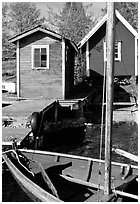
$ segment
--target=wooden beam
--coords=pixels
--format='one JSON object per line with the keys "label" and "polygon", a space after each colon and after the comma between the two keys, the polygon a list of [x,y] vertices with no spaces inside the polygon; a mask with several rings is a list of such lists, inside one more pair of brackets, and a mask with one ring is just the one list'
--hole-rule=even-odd
{"label": "wooden beam", "polygon": [[138,53],[137,55],[138,51],[138,41],[136,37],[135,38],[135,74],[133,75],[137,76],[138,74]]}
{"label": "wooden beam", "polygon": [[138,196],[136,195],[135,195],[121,191],[117,190],[112,190],[113,192],[119,195],[126,197],[132,198],[138,200]]}
{"label": "wooden beam", "polygon": [[66,69],[65,64],[65,59],[66,61],[65,56],[65,40],[66,39],[62,38],[62,96],[64,100],[65,98],[65,67]]}
{"label": "wooden beam", "polygon": [[16,50],[17,58],[16,56],[17,60],[17,96],[19,99],[20,95],[20,57],[19,44],[19,39],[17,42],[17,46]]}
{"label": "wooden beam", "polygon": [[58,199],[59,197],[57,191],[50,179],[46,172],[45,171],[40,163],[38,163],[41,171],[42,176],[45,182],[51,190],[54,196],[55,195]]}
{"label": "wooden beam", "polygon": [[86,44],[86,68],[87,76],[90,76],[90,72],[89,61],[89,41],[87,41]]}
{"label": "wooden beam", "polygon": [[113,151],[118,154],[125,157],[137,162],[138,162],[138,156],[134,155],[123,150],[117,148],[116,150],[116,148],[112,148],[112,152]]}

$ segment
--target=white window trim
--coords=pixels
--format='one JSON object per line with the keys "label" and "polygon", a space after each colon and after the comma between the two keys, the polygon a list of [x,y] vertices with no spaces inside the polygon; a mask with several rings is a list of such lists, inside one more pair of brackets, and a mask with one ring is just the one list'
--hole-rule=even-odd
{"label": "white window trim", "polygon": [[[37,69],[35,70],[42,69],[49,69],[49,45],[32,45],[32,69]],[[35,68],[34,65],[34,49],[36,48],[46,48],[47,50],[47,67],[41,67]]]}
{"label": "white window trim", "polygon": [[[119,41],[115,43],[118,43],[118,56],[119,57],[115,58],[115,61],[121,62],[121,41]],[[104,50],[104,62],[107,61],[107,56],[106,58],[107,54],[106,52],[107,48],[107,44],[104,40],[103,44]]]}

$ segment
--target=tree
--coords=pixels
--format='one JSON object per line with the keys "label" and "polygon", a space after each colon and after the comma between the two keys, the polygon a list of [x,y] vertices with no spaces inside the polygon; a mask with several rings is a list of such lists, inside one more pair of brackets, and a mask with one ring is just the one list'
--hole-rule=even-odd
{"label": "tree", "polygon": [[59,33],[65,37],[68,38],[73,41],[77,44],[87,33],[92,26],[93,28],[93,22],[90,15],[87,14],[86,11],[85,7],[82,2],[66,2],[61,12],[59,13],[57,13],[52,9],[48,7],[48,12],[49,16],[48,17],[49,27],[51,27],[56,30],[58,30]]}
{"label": "tree", "polygon": [[[81,2],[66,2],[61,12],[60,13],[56,13],[53,9],[49,8],[48,11],[49,14],[48,21],[50,24],[49,26],[54,29],[58,31],[61,35],[73,41],[74,41],[77,45],[89,31],[93,26],[95,22],[95,21],[87,11],[88,8],[92,6],[92,4],[85,4],[85,5]],[[75,82],[80,81],[84,78],[84,71],[82,68],[82,64],[83,64],[81,56],[79,54],[76,59],[75,64]]]}
{"label": "tree", "polygon": [[17,34],[18,34],[32,28],[32,27],[36,26],[40,24],[43,24],[45,20],[45,18],[41,18],[40,15],[40,10],[36,8],[35,4],[33,3],[24,2],[20,2],[18,3],[11,3],[10,5],[10,9],[11,11],[9,15],[11,20],[10,22],[11,26],[11,29],[14,35]]}
{"label": "tree", "polygon": [[9,22],[8,9],[9,9],[7,5],[3,5],[2,10],[2,59],[4,60],[8,58],[10,58],[14,55],[15,51],[14,45],[12,45],[12,44],[8,42],[8,40],[10,37],[9,26]]}
{"label": "tree", "polygon": [[21,2],[17,3],[11,3],[10,6],[7,6],[7,4],[3,4],[2,11],[2,52],[2,56],[3,60],[11,58],[15,53],[15,46],[11,43],[7,42],[9,41],[7,40],[15,35],[25,31],[32,28],[33,27],[43,23],[45,20],[45,18],[41,18],[40,15],[40,10],[35,7],[35,4],[26,2]]}
{"label": "tree", "polygon": [[[121,14],[130,24],[132,26],[133,26],[134,29],[138,30],[138,2],[116,2],[116,5],[115,3],[116,8]],[[105,9],[102,9],[102,12],[105,14],[107,12],[107,8],[103,8]]]}
{"label": "tree", "polygon": [[138,2],[118,2],[116,5],[116,7],[121,14],[130,24],[131,25],[132,25],[134,29],[138,30]]}
{"label": "tree", "polygon": [[92,22],[90,18],[86,15],[85,10],[83,4],[84,3],[78,2],[67,2],[64,7],[61,13],[61,17],[62,19],[59,25],[60,33],[66,37],[71,39],[72,40],[76,43],[78,43],[86,34],[90,27]]}

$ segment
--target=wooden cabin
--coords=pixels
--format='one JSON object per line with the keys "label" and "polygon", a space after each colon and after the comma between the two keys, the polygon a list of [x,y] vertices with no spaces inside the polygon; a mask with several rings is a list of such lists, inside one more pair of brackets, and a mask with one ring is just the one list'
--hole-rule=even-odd
{"label": "wooden cabin", "polygon": [[59,99],[65,99],[71,96],[73,91],[74,81],[74,69],[75,53],[79,51],[77,47],[73,42],[57,33],[49,30],[42,26],[38,26],[33,28],[10,39],[9,41],[16,44],[17,53],[16,57],[17,65],[17,96],[25,98],[36,98]]}
{"label": "wooden cabin", "polygon": [[[138,72],[138,57],[137,53],[138,49],[138,34],[136,30],[128,23],[120,13],[116,10],[116,31],[115,52],[115,71],[114,75],[117,76],[130,76],[134,75],[137,76]],[[81,53],[83,62],[83,68],[85,71],[87,76],[90,77],[96,76],[98,77],[103,76],[105,63],[107,59],[106,56],[106,51],[107,47],[106,42],[106,31],[107,13],[95,26],[83,39],[79,42],[78,47]]]}

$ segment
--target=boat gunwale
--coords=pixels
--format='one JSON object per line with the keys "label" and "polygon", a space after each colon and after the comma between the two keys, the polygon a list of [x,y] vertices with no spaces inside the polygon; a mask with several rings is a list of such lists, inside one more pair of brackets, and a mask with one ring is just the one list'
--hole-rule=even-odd
{"label": "boat gunwale", "polygon": [[[68,158],[77,159],[90,161],[97,162],[105,163],[105,161],[103,160],[98,159],[94,158],[86,157],[75,155],[66,154],[62,153],[53,152],[45,151],[38,150],[24,149],[19,149],[19,151],[27,153],[39,154],[43,155],[47,155],[56,156]],[[112,160],[111,164],[113,165],[120,166],[125,166],[125,167],[129,165],[129,164],[120,163],[118,162],[113,162]],[[134,165],[131,165],[131,168],[136,169],[138,169],[138,166]]]}
{"label": "boat gunwale", "polygon": [[[19,170],[18,169],[10,160],[7,156],[3,155],[3,158],[7,165],[10,170],[10,171],[18,183],[23,190],[23,185],[25,190],[26,189],[27,189],[26,193],[27,191],[33,194],[34,195],[39,195],[40,197],[40,198],[39,199],[44,202],[44,201],[53,200],[53,202],[63,202],[63,201],[57,198],[51,194],[47,192],[42,188],[33,182],[28,178]],[[33,193],[34,189],[36,192],[37,193]],[[22,183],[22,186],[19,184],[20,183]],[[40,191],[41,193],[41,197],[40,195]],[[23,183],[24,181],[24,185]],[[36,197],[37,199],[37,196]]]}

